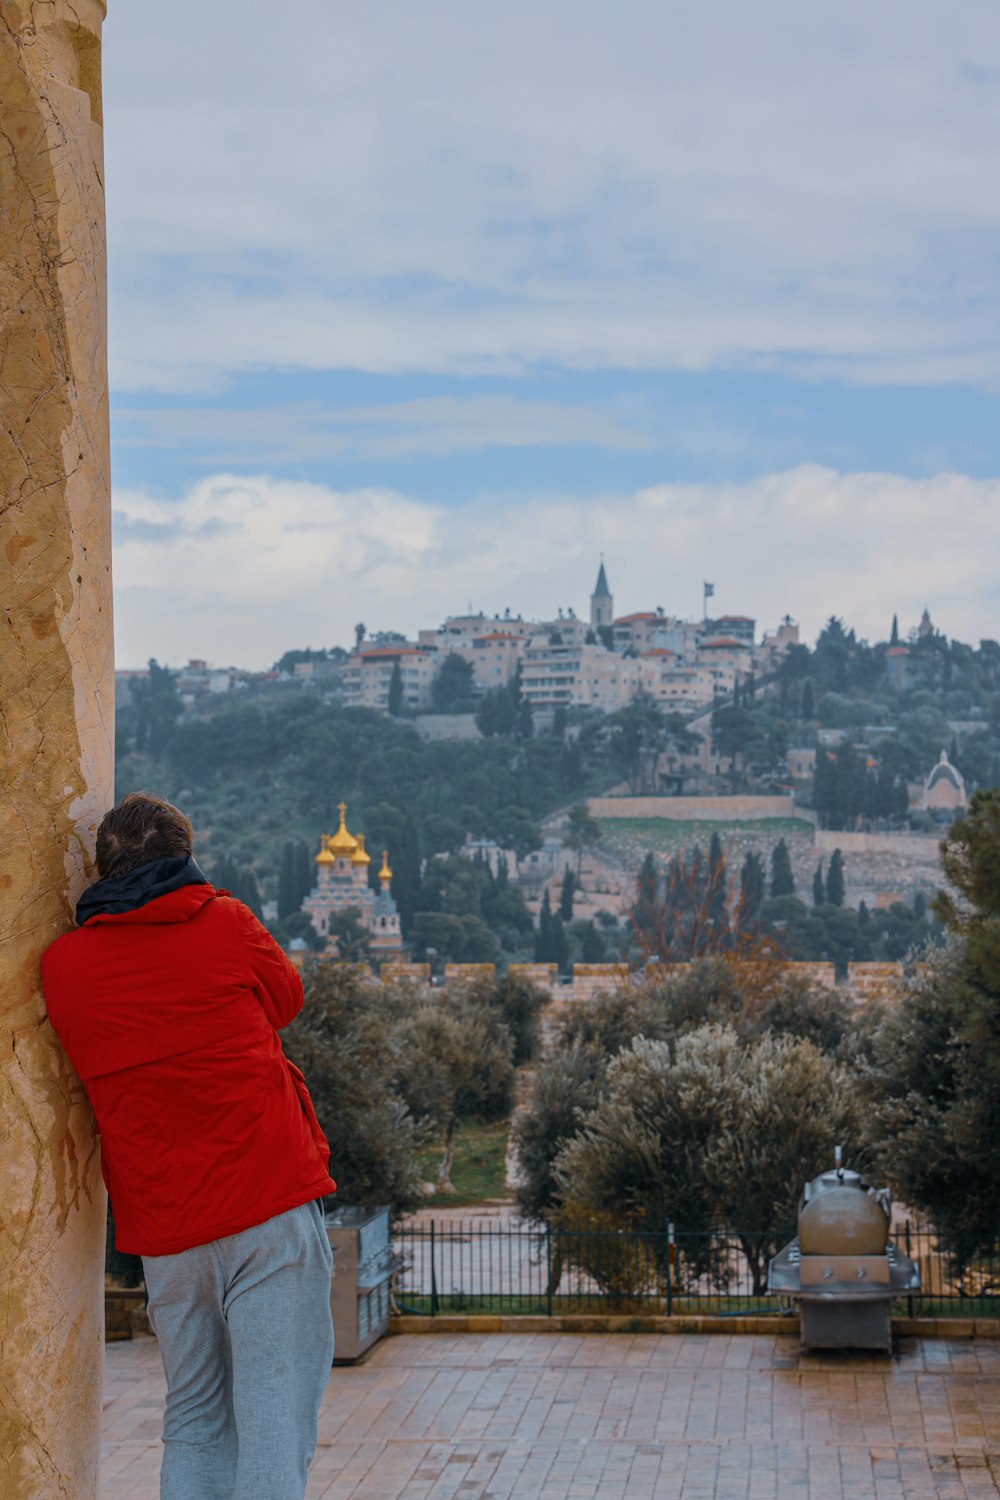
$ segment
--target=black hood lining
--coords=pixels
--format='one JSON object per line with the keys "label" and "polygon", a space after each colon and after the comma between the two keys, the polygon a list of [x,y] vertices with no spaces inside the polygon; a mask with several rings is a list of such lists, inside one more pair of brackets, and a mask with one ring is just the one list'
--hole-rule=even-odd
{"label": "black hood lining", "polygon": [[192,856],[176,856],[161,859],[138,866],[124,876],[100,880],[84,893],[76,907],[76,919],[79,926],[97,915],[119,915],[138,909],[161,896],[189,885],[210,883]]}

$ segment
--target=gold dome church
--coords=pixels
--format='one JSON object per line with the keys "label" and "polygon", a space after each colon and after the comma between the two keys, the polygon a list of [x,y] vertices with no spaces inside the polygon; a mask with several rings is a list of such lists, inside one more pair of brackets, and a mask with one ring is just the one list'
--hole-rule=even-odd
{"label": "gold dome church", "polygon": [[378,873],[379,891],[374,891],[368,882],[371,857],[365,849],[365,835],[352,835],[346,825],[346,804],[339,803],[340,822],[336,834],[322,835],[319,853],[315,857],[316,885],[302,903],[302,909],[309,917],[317,933],[326,940],[328,949],[336,949],[336,938],[330,935],[330,917],[349,910],[357,912],[359,921],[371,932],[371,951],[375,959],[399,958],[404,952],[398,909],[391,893],[392,871],[389,866],[387,851],[383,851],[381,868]]}

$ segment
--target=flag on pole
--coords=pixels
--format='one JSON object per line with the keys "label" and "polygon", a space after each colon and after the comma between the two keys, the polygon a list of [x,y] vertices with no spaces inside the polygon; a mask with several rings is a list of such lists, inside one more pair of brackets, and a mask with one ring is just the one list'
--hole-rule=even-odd
{"label": "flag on pole", "polygon": [[703,586],[704,588],[704,597],[707,599],[713,597],[715,592],[715,585],[712,583],[705,582]]}

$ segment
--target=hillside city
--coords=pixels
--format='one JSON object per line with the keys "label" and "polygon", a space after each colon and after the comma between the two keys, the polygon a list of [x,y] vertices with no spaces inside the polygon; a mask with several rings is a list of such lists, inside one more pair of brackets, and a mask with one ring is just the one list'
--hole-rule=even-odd
{"label": "hillside city", "polygon": [[789,617],[761,635],[749,616],[706,613],[714,591],[704,584],[706,615],[697,621],[674,618],[661,607],[618,615],[603,559],[585,617],[566,607],[543,621],[470,612],[418,631],[415,640],[356,626],[354,648],[290,649],[265,673],[192,662],[176,673],[158,665],[119,673],[119,784],[158,781],[191,807],[207,857],[219,878],[258,911],[290,950],[356,954],[371,963],[551,963],[568,979],[577,964],[641,962],[653,939],[637,918],[639,881],[682,884],[692,860],[722,884],[727,920],[767,933],[798,961],[827,962],[843,981],[852,962],[897,960],[936,930],[928,910],[938,885],[937,846],[941,830],[966,808],[971,790],[1000,781],[1000,647],[988,640],[974,648],[941,636],[927,612],[904,633],[893,616],[885,641],[869,645],[833,615],[811,649]]}

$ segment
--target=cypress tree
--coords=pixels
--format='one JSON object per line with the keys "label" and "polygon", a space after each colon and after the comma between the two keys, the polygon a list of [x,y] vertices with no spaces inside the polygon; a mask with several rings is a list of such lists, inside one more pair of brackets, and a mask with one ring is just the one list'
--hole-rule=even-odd
{"label": "cypress tree", "polygon": [[785,840],[781,839],[772,851],[771,862],[770,891],[771,897],[794,896],[796,889],[789,851]]}
{"label": "cypress tree", "polygon": [[811,679],[807,679],[802,692],[801,703],[801,716],[804,721],[811,722],[815,716],[814,690]]}
{"label": "cypress tree", "polygon": [[743,925],[753,922],[765,895],[765,875],[763,862],[759,853],[750,850],[746,856],[742,867],[740,879],[740,915]]}
{"label": "cypress tree", "polygon": [[278,916],[280,921],[300,910],[304,899],[311,891],[313,884],[312,862],[306,844],[301,840],[287,840],[284,845],[278,883]]}
{"label": "cypress tree", "polygon": [[633,922],[638,932],[651,933],[655,930],[659,893],[659,880],[655,860],[651,851],[646,853],[637,878],[636,901],[633,913]]}
{"label": "cypress tree", "polygon": [[823,872],[823,863],[820,859],[813,880],[813,902],[814,906],[818,906],[826,904],[826,887]]}
{"label": "cypress tree", "polygon": [[534,945],[534,961],[540,963],[549,963],[554,961],[552,955],[552,919],[551,905],[548,887],[544,891],[539,916],[539,923],[536,931]]}
{"label": "cypress tree", "polygon": [[605,957],[605,945],[592,919],[591,920],[586,923],[582,937],[582,962],[587,963],[601,963]]}
{"label": "cypress tree", "polygon": [[258,919],[262,921],[262,904],[255,874],[251,869],[244,868],[241,872],[241,893],[240,898]]}
{"label": "cypress tree", "polygon": [[565,871],[560,891],[559,916],[564,923],[572,920],[573,914],[574,895],[576,886],[575,876],[571,868],[567,867]]}
{"label": "cypress tree", "polygon": [[315,884],[315,864],[308,847],[304,841],[298,839],[295,843],[295,868],[297,875],[299,899],[297,907],[301,907],[301,903],[311,892]]}
{"label": "cypress tree", "polygon": [[826,903],[839,907],[843,907],[845,895],[844,862],[841,850],[836,848],[831,857],[826,883]]}
{"label": "cypress tree", "polygon": [[564,925],[559,915],[552,915],[549,935],[550,955],[548,961],[557,964],[560,973],[568,973],[569,963],[569,945]]}
{"label": "cypress tree", "polygon": [[399,849],[394,855],[391,891],[398,908],[403,932],[407,933],[418,906],[421,882],[421,859],[417,829],[412,814],[406,813]]}
{"label": "cypress tree", "polygon": [[284,845],[278,883],[278,918],[282,920],[298,909],[301,903],[296,900],[298,893],[298,883],[295,865],[295,846],[293,841],[289,840]]}
{"label": "cypress tree", "polygon": [[403,706],[403,681],[400,663],[398,658],[394,664],[390,680],[388,695],[388,711],[390,715],[395,717],[399,715]]}
{"label": "cypress tree", "polygon": [[726,924],[728,912],[728,882],[726,874],[726,860],[718,832],[713,832],[710,841],[708,865],[708,881],[709,915],[717,926]]}

